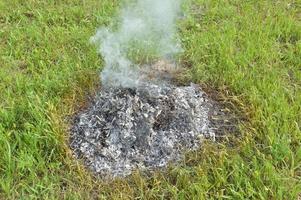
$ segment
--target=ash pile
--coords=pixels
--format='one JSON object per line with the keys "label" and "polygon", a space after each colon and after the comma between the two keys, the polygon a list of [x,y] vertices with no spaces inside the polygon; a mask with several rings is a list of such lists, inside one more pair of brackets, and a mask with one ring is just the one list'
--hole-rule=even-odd
{"label": "ash pile", "polygon": [[213,128],[210,124],[209,113],[212,109],[212,105],[202,90],[196,85],[178,87],[168,83],[162,84],[158,84],[147,82],[133,89],[127,88],[116,88],[114,87],[102,89],[88,108],[80,113],[75,117],[74,124],[71,131],[70,146],[74,151],[77,158],[83,159],[85,163],[92,171],[101,176],[122,177],[129,175],[134,169],[151,170],[167,166],[169,162],[176,162],[183,158],[184,153],[190,150],[195,150],[200,147],[203,138],[215,138]]}

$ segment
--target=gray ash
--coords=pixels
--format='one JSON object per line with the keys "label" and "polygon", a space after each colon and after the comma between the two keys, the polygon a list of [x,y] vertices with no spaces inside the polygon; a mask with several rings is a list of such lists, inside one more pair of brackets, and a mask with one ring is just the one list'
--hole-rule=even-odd
{"label": "gray ash", "polygon": [[101,90],[92,103],[87,109],[77,115],[71,131],[70,146],[74,151],[77,158],[82,158],[87,166],[94,172],[99,175],[105,176],[120,177],[128,175],[135,169],[153,169],[164,167],[170,162],[174,162],[179,161],[188,150],[196,150],[201,144],[202,138],[207,137],[214,138],[214,134],[213,129],[210,124],[209,113],[212,109],[212,105],[206,95],[198,86],[194,85],[178,87],[168,84],[143,83],[134,89],[124,88],[105,88]]}

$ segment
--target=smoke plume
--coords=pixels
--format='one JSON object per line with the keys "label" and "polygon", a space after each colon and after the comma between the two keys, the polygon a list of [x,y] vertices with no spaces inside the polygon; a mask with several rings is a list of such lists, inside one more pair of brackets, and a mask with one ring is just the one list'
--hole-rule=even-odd
{"label": "smoke plume", "polygon": [[97,45],[99,53],[101,54],[105,62],[105,66],[101,74],[101,78],[103,86],[116,87],[136,87],[139,83],[141,79],[139,68],[146,65],[155,60],[162,59],[169,59],[181,51],[181,47],[179,42],[176,38],[176,21],[180,10],[181,4],[180,0],[137,0],[134,2],[121,9],[118,19],[118,23],[107,27],[100,28],[95,35],[90,40]]}

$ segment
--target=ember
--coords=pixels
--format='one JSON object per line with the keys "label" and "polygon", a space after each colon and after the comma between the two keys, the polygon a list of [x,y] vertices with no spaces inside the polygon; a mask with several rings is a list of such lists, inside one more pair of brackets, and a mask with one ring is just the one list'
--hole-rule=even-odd
{"label": "ember", "polygon": [[75,151],[76,157],[84,159],[85,163],[91,170],[100,175],[111,176],[116,177],[129,175],[135,169],[153,169],[166,166],[170,162],[175,162],[181,159],[186,151],[198,149],[204,137],[209,137],[214,138],[214,133],[209,120],[208,114],[212,107],[210,102],[200,88],[194,84],[184,87],[177,87],[167,83],[158,85],[153,83],[147,82],[134,89],[122,88],[105,88],[98,94],[90,107],[77,116],[71,134],[71,148]]}

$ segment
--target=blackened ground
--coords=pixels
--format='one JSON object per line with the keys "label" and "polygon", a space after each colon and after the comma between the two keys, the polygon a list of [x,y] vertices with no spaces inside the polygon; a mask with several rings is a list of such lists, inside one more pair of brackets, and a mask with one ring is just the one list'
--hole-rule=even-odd
{"label": "blackened ground", "polygon": [[219,105],[207,97],[207,96],[197,85],[183,86],[178,87],[170,84],[161,84],[145,83],[134,89],[124,88],[107,88],[100,91],[90,106],[75,117],[74,123],[71,131],[70,144],[77,158],[82,158],[87,166],[98,175],[115,177],[128,175],[135,169],[149,170],[164,167],[170,162],[176,162],[180,160],[187,151],[199,148],[204,138],[209,138],[214,140],[223,136],[224,131],[220,131],[227,126],[227,116]]}

